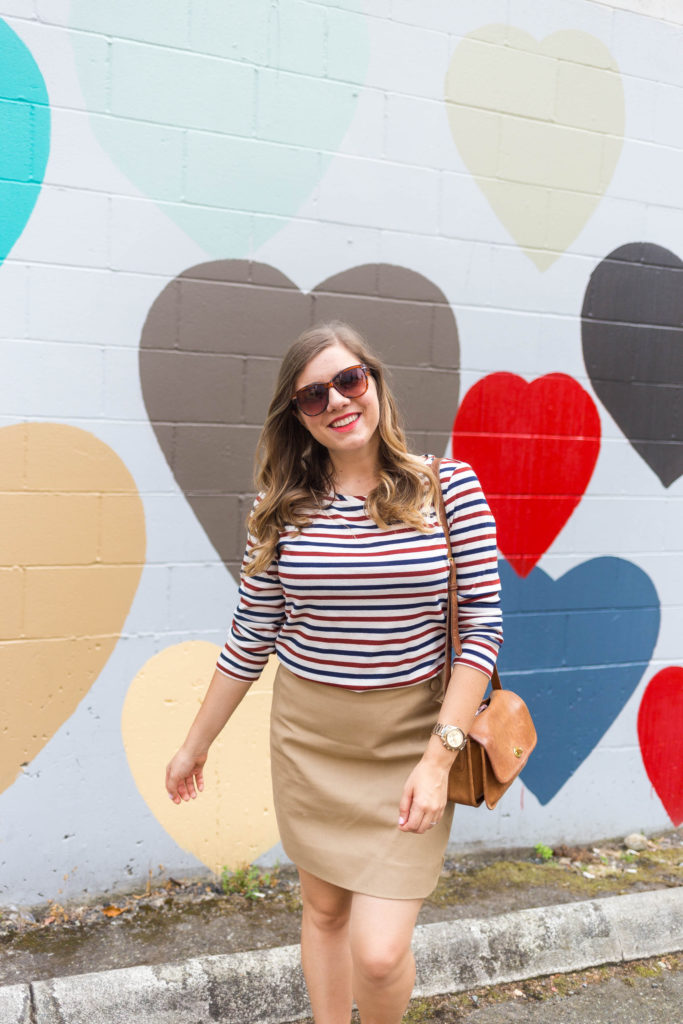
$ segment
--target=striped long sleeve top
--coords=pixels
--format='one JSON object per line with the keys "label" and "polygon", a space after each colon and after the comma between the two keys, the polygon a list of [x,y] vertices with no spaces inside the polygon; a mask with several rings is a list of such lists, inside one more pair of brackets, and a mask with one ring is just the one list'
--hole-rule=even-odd
{"label": "striped long sleeve top", "polygon": [[[363,497],[337,494],[300,533],[292,526],[281,533],[276,555],[268,569],[253,577],[242,572],[238,606],[216,667],[227,676],[243,681],[255,681],[272,652],[294,673],[311,680],[357,690],[412,685],[434,676],[444,665],[448,569],[447,547],[436,509],[431,516],[429,534],[399,524],[383,530],[366,514]],[[459,618],[462,652],[457,660],[491,675],[502,639],[499,573],[497,563],[495,523],[474,471],[465,462],[443,459],[440,472],[453,553],[457,567]],[[254,540],[249,536],[244,564],[248,563]]]}

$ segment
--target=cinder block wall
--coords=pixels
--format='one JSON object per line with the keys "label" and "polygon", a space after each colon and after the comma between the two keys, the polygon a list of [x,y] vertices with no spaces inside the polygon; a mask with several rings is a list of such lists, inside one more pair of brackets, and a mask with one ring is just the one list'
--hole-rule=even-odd
{"label": "cinder block wall", "polygon": [[320,318],[343,317],[364,331],[389,365],[414,450],[454,455],[475,466],[498,522],[506,638],[500,663],[504,678],[528,700],[539,727],[539,746],[523,775],[495,812],[458,809],[451,841],[457,848],[579,841],[680,824],[683,763],[676,759],[683,723],[682,572],[683,210],[683,19],[673,4],[635,0],[461,1],[359,0],[188,0],[109,4],[82,0],[0,0],[0,309],[2,402],[0,406],[0,709],[0,901],[28,903],[137,884],[151,872],[193,873],[281,855],[271,803],[267,740],[272,663],[211,752],[207,790],[190,808],[169,805],[163,772],[199,703],[230,622],[249,506],[253,450],[283,350],[300,331]]}

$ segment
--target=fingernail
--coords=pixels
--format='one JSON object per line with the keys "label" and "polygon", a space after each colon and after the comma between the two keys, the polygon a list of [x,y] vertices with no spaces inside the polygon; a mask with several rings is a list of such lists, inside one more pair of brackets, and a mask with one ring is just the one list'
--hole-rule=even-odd
{"label": "fingernail", "polygon": [[400,825],[404,824],[405,820],[403,817],[399,817],[399,825]]}

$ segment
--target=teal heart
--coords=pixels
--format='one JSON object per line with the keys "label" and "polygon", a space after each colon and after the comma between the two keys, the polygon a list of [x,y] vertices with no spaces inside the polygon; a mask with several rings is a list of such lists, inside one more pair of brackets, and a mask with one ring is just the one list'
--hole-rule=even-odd
{"label": "teal heart", "polygon": [[133,184],[157,205],[210,255],[223,258],[244,256],[284,227],[310,195],[340,145],[355,112],[360,85],[365,79],[370,50],[367,18],[348,0],[340,0],[334,8],[304,0],[191,0],[97,3],[92,0],[72,0],[70,18],[76,63],[93,130],[101,145]]}
{"label": "teal heart", "polygon": [[0,19],[0,135],[2,142],[0,149],[0,264],[4,261],[25,227],[39,194],[48,157],[50,140],[50,111],[47,91],[43,77],[31,53],[23,42],[4,20]]}

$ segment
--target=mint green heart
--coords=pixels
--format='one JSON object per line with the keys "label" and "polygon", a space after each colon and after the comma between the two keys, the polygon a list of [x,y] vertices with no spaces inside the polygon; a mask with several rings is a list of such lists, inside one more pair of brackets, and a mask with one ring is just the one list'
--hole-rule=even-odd
{"label": "mint green heart", "polygon": [[302,0],[204,0],[121,0],[108,4],[91,0],[73,0],[70,13],[73,46],[82,87],[96,137],[117,165],[143,194],[154,199],[164,211],[212,256],[241,256],[282,228],[311,193],[342,140],[352,118],[369,59],[369,36],[365,16],[339,6],[332,8]]}
{"label": "mint green heart", "polygon": [[31,53],[23,42],[4,20],[0,19],[0,135],[2,142],[0,149],[0,264],[4,261],[24,229],[38,198],[48,157],[50,140],[50,112],[48,95],[43,77]]}

